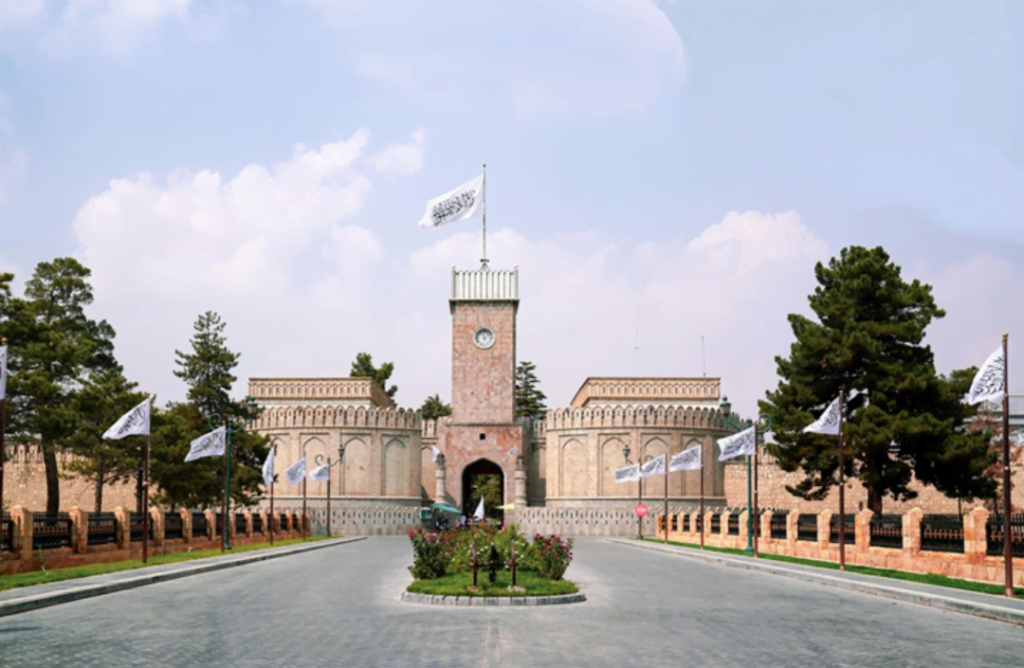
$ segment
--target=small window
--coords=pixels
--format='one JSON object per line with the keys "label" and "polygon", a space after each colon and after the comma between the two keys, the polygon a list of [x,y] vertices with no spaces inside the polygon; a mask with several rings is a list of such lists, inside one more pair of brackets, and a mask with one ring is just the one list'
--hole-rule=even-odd
{"label": "small window", "polygon": [[479,440],[483,441],[486,440],[486,434],[484,433],[480,433],[479,436]]}

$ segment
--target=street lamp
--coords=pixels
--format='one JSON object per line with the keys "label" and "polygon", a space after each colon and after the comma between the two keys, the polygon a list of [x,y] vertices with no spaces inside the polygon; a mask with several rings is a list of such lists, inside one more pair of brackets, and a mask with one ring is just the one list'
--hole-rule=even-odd
{"label": "street lamp", "polygon": [[[331,537],[331,486],[330,469],[342,463],[346,444],[342,443],[338,449],[338,459],[333,461],[328,456],[326,459],[326,464],[323,464],[324,457],[320,454],[316,454],[315,461],[318,467],[326,465],[327,469],[327,516],[326,527],[328,537]],[[302,521],[305,522],[305,517]]]}
{"label": "street lamp", "polygon": [[[747,428],[754,427],[754,456],[747,456],[748,506],[748,544],[745,552],[758,556],[757,547],[757,539],[759,531],[758,504],[757,448],[759,443],[759,436],[771,429],[772,420],[770,415],[760,414],[756,421],[746,420]],[[751,459],[753,463],[753,484],[751,484]]]}
{"label": "street lamp", "polygon": [[[623,451],[624,459],[627,465],[633,465],[629,458],[630,450],[629,444],[623,443]],[[638,505],[642,505],[642,499],[643,477],[638,477]],[[654,458],[652,455],[647,455],[642,458],[638,458],[638,476],[643,463]],[[643,518],[638,515],[638,540],[642,540],[642,524]]]}
{"label": "street lamp", "polygon": [[257,412],[257,405],[255,397],[249,396],[246,400],[247,417],[243,419],[239,418],[225,417],[223,413],[215,413],[206,417],[211,431],[223,426],[226,433],[226,441],[224,465],[224,492],[222,504],[222,516],[223,520],[222,533],[222,551],[231,550],[228,512],[230,501],[230,483],[232,434],[244,431],[246,427],[251,427]]}

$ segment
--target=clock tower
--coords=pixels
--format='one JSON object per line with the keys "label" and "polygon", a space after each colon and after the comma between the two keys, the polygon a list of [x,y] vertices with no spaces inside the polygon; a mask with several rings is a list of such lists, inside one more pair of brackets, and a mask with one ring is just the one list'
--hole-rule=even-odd
{"label": "clock tower", "polygon": [[516,460],[522,454],[522,428],[515,420],[516,317],[518,307],[518,270],[491,271],[485,264],[480,270],[460,271],[453,268],[450,307],[452,319],[452,416],[439,434],[439,444],[445,457],[447,489],[451,501],[460,506],[467,516],[471,516],[476,508],[466,508],[472,479],[478,475],[501,475],[504,504],[513,502]]}

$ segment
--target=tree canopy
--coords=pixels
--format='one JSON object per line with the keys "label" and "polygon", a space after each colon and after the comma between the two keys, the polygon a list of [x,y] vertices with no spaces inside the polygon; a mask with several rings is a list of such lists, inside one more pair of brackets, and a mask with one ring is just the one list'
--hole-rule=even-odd
{"label": "tree canopy", "polygon": [[775,444],[768,447],[784,471],[803,471],[805,478],[787,490],[805,499],[822,499],[837,482],[838,454],[836,437],[801,433],[841,391],[845,391],[845,476],[859,479],[868,491],[870,509],[880,513],[885,494],[902,501],[917,496],[909,486],[912,476],[950,496],[961,498],[987,497],[993,493],[992,483],[983,474],[990,461],[985,434],[966,433],[963,425],[972,410],[961,401],[971,381],[970,370],[955,371],[948,377],[936,374],[931,348],[923,343],[927,325],[946,314],[935,304],[930,287],[915,279],[908,284],[883,248],[854,247],[843,249],[839,257],[814,267],[818,285],[808,301],[818,321],[794,313],[788,316],[795,338],[788,357],[776,357],[779,385],[760,403],[761,411],[772,417]]}
{"label": "tree canopy", "polygon": [[378,369],[373,363],[371,353],[362,352],[357,354],[356,358],[351,365],[350,377],[366,377],[373,378],[381,389],[385,391],[389,398],[393,400],[397,392],[398,388],[395,384],[388,388],[387,383],[393,373],[394,365],[392,362],[384,362]]}
{"label": "tree canopy", "polygon": [[542,417],[546,415],[547,409],[545,402],[547,397],[538,387],[539,381],[535,372],[535,365],[528,361],[521,361],[515,371],[515,416]]}
{"label": "tree canopy", "polygon": [[421,417],[424,420],[435,420],[441,417],[450,416],[452,413],[452,408],[450,404],[446,404],[440,399],[439,394],[434,394],[426,398],[420,409]]}

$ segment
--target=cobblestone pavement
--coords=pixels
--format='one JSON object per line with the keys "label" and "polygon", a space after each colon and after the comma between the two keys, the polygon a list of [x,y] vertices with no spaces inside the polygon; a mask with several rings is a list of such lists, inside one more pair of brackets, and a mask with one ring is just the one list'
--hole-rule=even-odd
{"label": "cobblestone pavement", "polygon": [[567,575],[581,586],[590,600],[584,603],[546,608],[492,608],[456,609],[400,602],[411,554],[407,539],[383,537],[75,602],[0,619],[0,666],[381,666],[508,666],[512,667],[659,666],[1014,666],[1024,662],[1024,632],[1017,626],[765,574],[682,559],[592,539],[578,541],[575,560]]}

